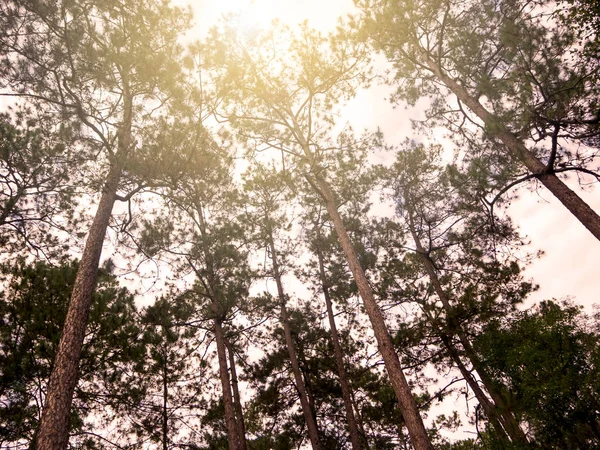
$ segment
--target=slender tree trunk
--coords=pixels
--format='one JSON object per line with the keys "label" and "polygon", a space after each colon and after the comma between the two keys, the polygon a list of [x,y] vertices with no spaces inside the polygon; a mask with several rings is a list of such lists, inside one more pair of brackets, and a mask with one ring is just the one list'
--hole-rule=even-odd
{"label": "slender tree trunk", "polygon": [[317,225],[317,242],[316,252],[318,260],[319,270],[319,275],[325,300],[330,328],[331,337],[333,345],[339,379],[342,392],[342,396],[346,413],[346,417],[352,448],[354,450],[359,450],[363,448],[360,441],[359,434],[353,408],[351,396],[351,390],[347,379],[343,354],[340,342],[334,314],[325,271],[323,256],[320,247],[320,231]]}
{"label": "slender tree trunk", "polygon": [[[507,432],[498,419],[497,414],[496,407],[490,400],[481,388],[471,372],[465,366],[461,359],[458,351],[450,341],[450,339],[443,330],[438,327],[436,327],[443,344],[465,380],[474,393],[486,416],[499,435],[509,437]],[[433,318],[429,318],[430,322],[435,326]]]}
{"label": "slender tree trunk", "polygon": [[317,409],[313,390],[310,377],[309,375],[310,371],[309,365],[304,353],[303,349],[301,345],[298,346],[297,356],[298,358],[300,371],[303,379],[307,396],[310,409],[314,420],[316,421],[316,413],[315,413]]}
{"label": "slender tree trunk", "polygon": [[500,421],[513,442],[528,444],[528,440],[515,416],[509,403],[503,394],[498,389],[495,382],[491,379],[486,368],[474,350],[463,330],[459,328],[457,334],[462,345],[465,354],[478,374],[482,383],[493,400],[495,408],[493,411]]}
{"label": "slender tree trunk", "polygon": [[457,335],[463,347],[465,354],[478,374],[481,381],[492,398],[495,407],[493,412],[498,418],[512,441],[527,444],[528,440],[504,395],[497,389],[496,384],[490,377],[485,367],[472,347],[463,330],[459,329]]}
{"label": "slender tree trunk", "polygon": [[[496,417],[502,424],[504,431],[513,442],[528,443],[526,436],[502,395],[498,392],[472,347],[470,341],[462,329],[456,322],[453,316],[453,309],[449,298],[442,286],[434,266],[423,246],[417,234],[410,199],[406,199],[409,228],[416,247],[416,252],[424,265],[435,292],[442,303],[448,318],[448,328],[451,334],[457,336],[465,352],[494,402],[494,405],[484,396],[487,402],[482,402],[475,388],[477,382],[471,377],[467,380],[471,386],[487,416],[495,426]],[[446,346],[457,363],[461,360],[458,354],[448,341]],[[440,329],[440,336],[445,332]]]}
{"label": "slender tree trunk", "polygon": [[361,266],[357,255],[348,235],[345,227],[337,209],[337,205],[329,185],[321,176],[316,175],[316,187],[325,201],[327,210],[330,215],[340,243],[346,256],[347,260],[371,323],[378,344],[378,348],[383,358],[387,372],[397,398],[413,445],[416,450],[429,450],[433,449],[415,401],[403,372],[399,359],[396,353],[382,313],[376,301],[371,287]]}
{"label": "slender tree trunk", "polygon": [[167,361],[166,354],[163,355],[164,360],[163,369],[163,395],[162,418],[162,442],[163,450],[168,450],[168,386]]}
{"label": "slender tree trunk", "polygon": [[236,423],[235,412],[233,401],[227,361],[225,339],[220,319],[215,316],[214,323],[214,330],[218,357],[220,378],[221,382],[224,405],[224,411],[228,437],[229,450],[241,450],[241,446],[238,435],[238,427]]}
{"label": "slender tree trunk", "polygon": [[[31,441],[28,446],[27,449],[28,450],[35,450],[37,446],[37,437],[39,428],[38,426],[38,430],[35,431]],[[2,448],[2,447],[0,444],[0,448]]]}
{"label": "slender tree trunk", "polygon": [[240,444],[240,448],[243,450],[247,450],[247,444],[245,434],[245,427],[243,413],[239,391],[237,374],[235,362],[235,357],[232,345],[227,338],[225,342],[228,351],[231,376],[231,381],[233,394],[234,408],[236,415],[236,420],[238,431],[238,437]]}
{"label": "slender tree trunk", "polygon": [[[238,428],[232,395],[232,391],[227,363],[226,338],[223,331],[222,322],[223,313],[220,306],[219,301],[221,295],[217,287],[215,276],[215,269],[213,255],[205,241],[203,241],[203,248],[208,280],[202,283],[208,288],[208,294],[211,299],[211,308],[214,316],[213,321],[213,326],[217,348],[218,361],[219,365],[219,374],[221,382],[224,407],[224,411],[228,440],[228,446],[230,450],[242,450],[240,437],[238,434]],[[201,203],[197,203],[196,208],[198,215],[199,231],[204,239],[207,235],[207,227],[204,216],[204,209]],[[197,276],[201,279],[202,277],[190,261],[190,263]]]}
{"label": "slender tree trunk", "polygon": [[271,258],[273,266],[273,275],[276,282],[280,306],[281,321],[283,326],[286,343],[298,394],[299,394],[301,405],[313,450],[320,450],[319,435],[316,420],[310,406],[306,390],[296,353],[291,333],[289,321],[289,317],[286,306],[286,297],[284,292],[279,269],[277,254],[272,233],[272,231],[269,231],[269,244],[271,252]]}
{"label": "slender tree trunk", "polygon": [[[492,385],[490,394],[493,401],[490,400],[480,387],[477,381],[463,363],[457,350],[443,330],[438,329],[438,333],[451,358],[455,363],[463,376],[473,391],[486,416],[494,428],[498,432],[500,436],[504,436],[510,441],[523,444],[529,444],[526,436],[519,425],[511,411],[503,406],[506,402],[497,403],[499,396]],[[490,392],[488,387],[482,379],[482,382],[488,391]],[[474,364],[472,363],[475,370],[479,373]]]}
{"label": "slender tree trunk", "polygon": [[600,216],[584,201],[553,173],[554,168],[545,166],[498,118],[483,107],[479,101],[471,96],[468,91],[445,73],[433,59],[423,52],[426,63],[431,70],[457,97],[460,101],[466,105],[484,122],[490,133],[500,139],[507,148],[511,156],[522,163],[596,238],[600,241]]}
{"label": "slender tree trunk", "polygon": [[368,436],[366,431],[364,427],[364,421],[355,396],[353,391],[351,391],[352,403],[355,413],[355,417],[356,423],[359,433],[360,438],[362,443],[362,447],[365,449],[369,449]]}

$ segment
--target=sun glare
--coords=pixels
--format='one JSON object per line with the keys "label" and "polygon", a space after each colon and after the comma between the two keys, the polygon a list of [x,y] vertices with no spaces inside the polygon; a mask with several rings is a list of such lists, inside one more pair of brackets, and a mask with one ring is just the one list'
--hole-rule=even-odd
{"label": "sun glare", "polygon": [[241,27],[247,32],[259,31],[261,29],[266,27],[274,20],[278,17],[277,5],[281,3],[273,0],[238,0],[231,3],[235,4],[238,3],[239,7],[232,9],[239,14],[240,22]]}
{"label": "sun glare", "polygon": [[191,4],[195,14],[196,22],[201,35],[205,33],[210,27],[216,25],[220,18],[224,15],[233,13],[239,15],[240,27],[248,32],[257,31],[266,28],[276,19],[289,26],[294,26],[307,20],[310,27],[325,32],[333,30],[337,23],[338,18],[347,14],[353,9],[353,0],[305,0],[301,1],[283,0],[201,0],[194,2],[187,0],[174,0],[180,4]]}

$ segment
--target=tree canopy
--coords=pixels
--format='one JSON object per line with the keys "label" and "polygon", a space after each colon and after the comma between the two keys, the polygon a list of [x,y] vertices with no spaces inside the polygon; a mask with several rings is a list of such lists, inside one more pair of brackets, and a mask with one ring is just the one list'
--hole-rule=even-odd
{"label": "tree canopy", "polygon": [[[226,15],[200,37],[191,30],[192,12],[163,0],[43,1],[11,0],[0,5],[0,128],[0,448],[29,450],[218,449],[241,450],[286,449],[600,449],[599,314],[590,313],[594,298],[536,298],[537,282],[527,271],[562,235],[559,221],[536,249],[518,227],[523,219],[507,206],[538,188],[548,189],[591,234],[588,254],[547,277],[580,271],[600,239],[600,216],[580,194],[597,195],[600,124],[598,108],[598,7],[588,1],[496,0],[355,0],[355,8],[329,33],[311,28],[310,23],[244,25],[243,13]],[[362,130],[346,119],[349,105],[364,99],[392,102],[395,123],[412,122],[411,131],[397,141],[377,128]]]}

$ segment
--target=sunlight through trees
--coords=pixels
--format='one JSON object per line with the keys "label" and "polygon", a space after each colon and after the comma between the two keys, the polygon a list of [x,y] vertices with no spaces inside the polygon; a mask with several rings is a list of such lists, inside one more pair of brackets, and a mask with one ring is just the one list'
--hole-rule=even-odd
{"label": "sunlight through trees", "polygon": [[[564,287],[573,297],[532,300],[540,282],[595,270],[583,264],[599,251],[600,217],[596,208],[600,134],[598,40],[599,9],[586,0],[462,0],[279,2],[269,0],[203,1],[193,5],[165,0],[41,1],[9,0],[0,5],[0,387],[0,449],[87,450],[445,449],[600,449],[599,317],[581,292],[592,292],[597,280]],[[508,207],[539,193],[551,193],[587,235],[578,262],[531,280],[526,269],[569,239],[558,206],[542,205],[554,219],[525,237],[519,226],[529,218]],[[356,123],[377,123],[361,130]]]}

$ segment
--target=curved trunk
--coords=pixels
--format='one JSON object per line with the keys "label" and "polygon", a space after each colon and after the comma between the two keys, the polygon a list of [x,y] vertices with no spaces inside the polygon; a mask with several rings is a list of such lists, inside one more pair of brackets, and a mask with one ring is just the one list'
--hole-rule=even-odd
{"label": "curved trunk", "polygon": [[225,344],[228,351],[231,376],[231,382],[233,395],[234,409],[236,416],[236,421],[238,432],[238,439],[240,443],[240,448],[243,450],[247,450],[247,444],[245,434],[245,427],[243,413],[239,391],[237,374],[235,362],[235,356],[231,344],[228,339],[225,339]]}
{"label": "curved trunk", "polygon": [[[331,336],[338,373],[346,415],[346,419],[348,427],[352,448],[354,450],[359,450],[365,447],[361,445],[351,397],[351,390],[347,379],[342,348],[340,342],[334,315],[328,284],[327,284],[323,258],[320,248],[317,247],[316,252],[318,260],[319,270],[319,274],[323,291],[323,295],[325,299]],[[316,238],[320,240],[320,234]]]}
{"label": "curved trunk", "polygon": [[600,241],[600,216],[561,180],[557,176],[553,171],[553,167],[547,167],[493,114],[488,111],[460,85],[445,73],[424,51],[422,54],[429,68],[457,97],[460,101],[466,105],[484,122],[490,133],[502,141],[513,158],[520,161],[561,203]]}
{"label": "curved trunk", "polygon": [[[360,264],[355,250],[351,242],[337,208],[333,194],[328,184],[323,178],[316,176],[316,188],[325,201],[327,210],[331,218],[340,243],[346,256],[350,268],[372,326],[377,342],[379,350],[383,358],[387,373],[396,395],[413,445],[416,450],[429,450],[433,449],[415,401],[403,372],[398,356],[395,351],[394,346],[381,311],[375,299],[372,289]],[[308,149],[304,150],[308,154]]]}
{"label": "curved trunk", "polygon": [[289,317],[286,306],[286,299],[282,284],[274,242],[272,232],[268,235],[271,252],[271,258],[273,266],[273,275],[276,282],[280,307],[281,322],[283,326],[287,348],[297,389],[300,399],[302,409],[308,431],[309,437],[313,450],[320,450],[320,446],[318,434],[318,430],[314,414],[311,409],[302,375],[296,353],[292,337],[289,322]]}

